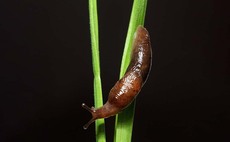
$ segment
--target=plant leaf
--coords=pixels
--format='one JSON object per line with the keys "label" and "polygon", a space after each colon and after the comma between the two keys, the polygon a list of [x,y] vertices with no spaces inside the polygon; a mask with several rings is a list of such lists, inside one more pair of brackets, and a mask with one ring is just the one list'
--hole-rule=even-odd
{"label": "plant leaf", "polygon": [[[92,60],[94,79],[94,98],[95,108],[101,107],[103,104],[102,89],[101,85],[100,68],[99,46],[99,41],[98,24],[97,5],[97,0],[89,0],[89,9],[90,27],[91,40],[92,54]],[[104,123],[104,119],[100,119],[95,121],[95,125],[96,139],[97,142],[106,142],[105,129]]]}
{"label": "plant leaf", "polygon": [[[125,73],[128,66],[130,62],[130,57],[131,53],[132,45],[134,34],[136,30],[139,25],[144,25],[144,22],[147,4],[147,0],[134,0],[132,10],[130,21],[124,49],[121,66],[120,73],[120,78],[122,78]],[[133,124],[135,109],[135,100],[130,106],[116,116],[115,129],[114,142],[131,142],[132,134]]]}

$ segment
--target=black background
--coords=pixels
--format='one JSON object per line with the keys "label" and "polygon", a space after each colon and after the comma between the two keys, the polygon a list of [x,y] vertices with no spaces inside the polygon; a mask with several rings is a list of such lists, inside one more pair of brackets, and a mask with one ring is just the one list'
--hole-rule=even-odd
{"label": "black background", "polygon": [[[84,0],[79,1],[75,0],[62,1],[28,0],[0,1],[0,138],[0,142],[43,142],[66,141],[70,142],[83,141],[94,142],[94,125],[83,131],[82,127],[90,118],[90,114],[81,108],[81,103],[84,102],[89,105],[93,105],[93,79],[91,61],[91,54],[88,13],[88,2]],[[141,142],[187,141],[185,142],[209,141],[230,142],[230,107],[229,103],[230,87],[229,77],[230,67],[229,56],[230,52],[229,31],[229,5],[220,1],[202,0],[149,0],[148,5],[145,26],[149,31],[154,52],[153,65],[149,78],[138,97],[137,102],[133,135],[133,142]],[[104,97],[106,101],[108,92],[117,80],[132,4],[132,0],[98,1],[99,15],[101,70]],[[108,118],[106,122],[107,140],[112,142],[114,118]]]}

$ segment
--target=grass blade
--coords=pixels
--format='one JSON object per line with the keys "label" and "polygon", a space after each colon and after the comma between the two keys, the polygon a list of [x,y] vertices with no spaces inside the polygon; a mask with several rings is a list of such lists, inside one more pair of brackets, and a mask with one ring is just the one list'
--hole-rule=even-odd
{"label": "grass blade", "polygon": [[[100,68],[99,46],[99,41],[98,24],[97,5],[97,0],[89,0],[89,9],[90,27],[91,40],[92,54],[92,60],[94,79],[94,98],[95,108],[101,107],[103,104],[102,89],[101,85]],[[104,123],[104,119],[100,119],[95,121],[95,125],[96,139],[97,142],[106,142],[105,129]]]}
{"label": "grass blade", "polygon": [[[144,22],[147,4],[147,0],[134,0],[132,10],[130,21],[124,49],[121,66],[120,73],[120,79],[124,75],[127,68],[130,62],[131,49],[132,49],[133,36],[139,24],[140,25],[144,25]],[[135,109],[135,100],[130,106],[121,113],[116,116],[115,129],[114,142],[131,142],[132,134],[133,124]]]}

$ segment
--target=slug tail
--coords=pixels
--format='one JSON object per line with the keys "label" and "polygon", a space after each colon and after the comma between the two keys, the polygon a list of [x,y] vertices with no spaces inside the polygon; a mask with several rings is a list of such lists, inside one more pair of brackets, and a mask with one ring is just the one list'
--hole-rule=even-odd
{"label": "slug tail", "polygon": [[84,128],[86,130],[90,124],[94,122],[96,119],[95,114],[94,116],[95,112],[95,108],[93,107],[91,107],[91,108],[87,106],[87,105],[83,103],[82,106],[82,107],[90,112],[92,116],[91,120],[83,126],[83,130]]}

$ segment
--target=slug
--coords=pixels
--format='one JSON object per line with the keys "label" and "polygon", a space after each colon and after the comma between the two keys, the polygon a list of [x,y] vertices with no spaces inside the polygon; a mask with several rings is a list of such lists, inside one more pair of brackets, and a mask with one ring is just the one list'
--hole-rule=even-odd
{"label": "slug", "polygon": [[112,89],[110,91],[107,102],[101,107],[97,109],[93,107],[89,107],[85,104],[83,102],[82,107],[84,108],[90,112],[92,116],[91,120],[85,125],[82,128],[87,129],[89,125],[95,121],[96,119],[105,118],[116,115],[124,109],[133,101],[140,91],[146,80],[148,76],[149,72],[151,68],[152,58],[152,51],[150,41],[150,37],[148,31],[142,26],[138,26],[138,27],[134,35],[133,48],[132,46],[131,60],[126,72],[124,76],[118,81],[116,83]]}

